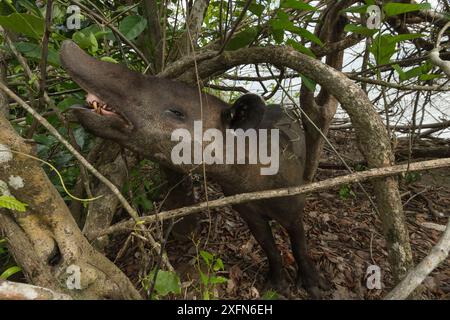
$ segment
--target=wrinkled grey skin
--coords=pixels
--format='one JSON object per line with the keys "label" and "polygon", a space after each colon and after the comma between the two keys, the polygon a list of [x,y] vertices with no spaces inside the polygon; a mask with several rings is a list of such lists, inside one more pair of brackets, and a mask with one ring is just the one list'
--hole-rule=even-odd
{"label": "wrinkled grey skin", "polygon": [[[176,143],[171,141],[171,132],[178,128],[187,128],[193,135],[193,121],[201,119],[201,109],[203,109],[203,129],[216,128],[223,131],[227,128],[280,128],[280,169],[276,175],[266,176],[260,175],[260,165],[206,165],[207,176],[216,180],[221,186],[225,195],[302,185],[305,156],[304,136],[301,126],[285,114],[280,106],[267,107],[261,98],[255,95],[244,95],[231,106],[215,97],[202,92],[202,108],[200,104],[198,88],[170,80],[146,76],[129,70],[122,65],[99,61],[91,57],[72,42],[66,40],[61,47],[61,62],[72,78],[86,91],[94,94],[116,110],[129,121],[126,122],[116,115],[99,115],[87,109],[73,110],[82,126],[95,135],[114,141],[177,172],[186,173],[193,167],[186,165],[172,165],[170,157],[171,150]],[[277,291],[285,292],[286,284],[283,277],[281,255],[275,244],[269,223],[272,219],[278,221],[288,232],[292,246],[292,251],[298,266],[298,284],[302,284],[314,298],[319,298],[322,282],[308,256],[303,221],[304,196],[293,196],[246,203],[233,206],[247,223],[252,233],[267,255],[269,264],[268,285]]]}

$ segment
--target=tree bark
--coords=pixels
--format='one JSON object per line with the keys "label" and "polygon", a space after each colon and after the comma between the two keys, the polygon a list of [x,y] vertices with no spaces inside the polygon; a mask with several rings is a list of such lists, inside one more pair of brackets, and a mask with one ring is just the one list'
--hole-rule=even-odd
{"label": "tree bark", "polygon": [[[36,285],[69,295],[77,299],[100,299],[104,298],[125,299],[140,299],[141,297],[127,277],[111,262],[93,248],[82,234],[65,203],[46,175],[39,162],[19,154],[12,152],[16,151],[32,155],[33,151],[14,130],[6,119],[0,116],[0,144],[2,151],[0,155],[0,189],[2,194],[11,195],[28,205],[26,212],[20,212],[0,209],[0,227],[7,240],[11,251],[16,261],[21,267],[28,281]],[[79,277],[80,285],[71,290],[67,283],[71,276]],[[78,269],[79,273],[70,270],[72,268]]]}

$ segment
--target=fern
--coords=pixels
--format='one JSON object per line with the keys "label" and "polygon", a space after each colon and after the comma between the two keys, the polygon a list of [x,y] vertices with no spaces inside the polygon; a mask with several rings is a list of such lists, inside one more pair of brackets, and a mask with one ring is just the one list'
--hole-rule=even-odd
{"label": "fern", "polygon": [[13,197],[2,195],[4,196],[0,196],[0,207],[21,212],[25,212],[28,205],[24,203],[21,202]]}

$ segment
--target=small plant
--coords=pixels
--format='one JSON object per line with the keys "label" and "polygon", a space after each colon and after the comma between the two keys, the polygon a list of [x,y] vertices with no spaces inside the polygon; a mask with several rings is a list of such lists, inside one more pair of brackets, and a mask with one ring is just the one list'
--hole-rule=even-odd
{"label": "small plant", "polygon": [[407,172],[404,177],[406,184],[409,184],[414,183],[421,180],[421,174],[418,172]]}
{"label": "small plant", "polygon": [[275,300],[279,299],[279,294],[275,291],[271,290],[267,290],[261,298],[263,300]]}
{"label": "small plant", "polygon": [[[208,300],[216,298],[215,293],[215,289],[217,285],[225,283],[229,280],[222,276],[217,275],[219,272],[224,271],[224,266],[222,260],[214,255],[202,249],[197,257],[197,266],[200,276],[200,291],[204,300]],[[206,269],[206,272],[202,271]]]}
{"label": "small plant", "polygon": [[[157,274],[155,283],[153,287],[153,291],[150,298],[151,299],[157,300],[170,294],[181,294],[181,284],[179,276],[174,272],[159,270]],[[155,270],[152,270],[145,278],[141,280],[142,287],[148,292],[151,290],[153,279],[154,281]]]}
{"label": "small plant", "polygon": [[348,199],[351,197],[356,198],[356,195],[351,188],[351,186],[347,184],[341,187],[339,191],[339,195],[341,199]]}

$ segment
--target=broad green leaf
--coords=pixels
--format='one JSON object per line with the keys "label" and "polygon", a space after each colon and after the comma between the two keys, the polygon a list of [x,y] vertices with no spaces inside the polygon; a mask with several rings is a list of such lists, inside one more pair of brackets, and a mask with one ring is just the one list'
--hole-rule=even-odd
{"label": "broad green leaf", "polygon": [[273,19],[272,18],[269,22],[270,26],[274,29],[280,29],[285,30],[294,26],[293,22],[289,20],[289,16],[286,12],[282,11],[278,11],[277,14],[277,18]]}
{"label": "broad green leaf", "polygon": [[5,280],[6,280],[13,275],[23,270],[18,266],[14,266],[12,267],[11,267],[6,270],[0,275],[0,279]]}
{"label": "broad green leaf", "polygon": [[261,16],[265,8],[265,6],[259,3],[251,3],[248,9],[248,10],[254,14],[259,17]]}
{"label": "broad green leaf", "polygon": [[281,2],[281,7],[284,8],[290,8],[298,10],[316,10],[314,7],[299,0],[285,0]]}
{"label": "broad green leaf", "polygon": [[[36,60],[41,60],[42,52],[41,46],[37,44],[29,42],[17,42],[19,43],[15,43],[16,47],[18,50],[20,52],[28,58],[30,58]],[[48,49],[47,59],[50,64],[54,66],[60,66],[60,63],[59,56],[56,50],[50,47]]]}
{"label": "broad green leaf", "polygon": [[378,35],[374,40],[369,50],[374,56],[376,61],[380,65],[389,63],[392,56],[396,51],[396,42],[391,41],[392,37],[391,35]]}
{"label": "broad green leaf", "polygon": [[92,52],[95,53],[98,49],[98,44],[97,40],[95,36],[91,31],[87,32],[83,30],[82,31],[78,31],[73,34],[72,38],[80,47],[84,49],[88,49]]}
{"label": "broad green leaf", "polygon": [[253,42],[257,34],[257,29],[254,27],[250,27],[236,34],[229,42],[226,47],[227,50],[236,50],[238,49],[246,46]]}
{"label": "broad green leaf", "polygon": [[385,34],[387,35],[379,35],[375,38],[371,47],[370,46],[370,51],[374,56],[378,64],[384,64],[389,63],[392,56],[396,51],[396,44],[402,41],[415,39],[424,36],[421,34],[406,34],[394,35],[396,36]]}
{"label": "broad green leaf", "polygon": [[296,50],[302,53],[312,57],[315,58],[315,56],[313,52],[308,48],[297,42],[292,39],[288,39],[286,42],[286,44],[292,47]]}
{"label": "broad green leaf", "polygon": [[4,196],[0,196],[0,207],[4,208],[21,212],[25,212],[28,205],[24,203],[21,202],[15,198],[10,196],[2,195]]}
{"label": "broad green leaf", "polygon": [[17,33],[20,33],[35,39],[41,39],[44,31],[44,19],[30,14],[18,13],[14,13],[8,16],[0,16],[0,25],[7,29]]}
{"label": "broad green leaf", "polygon": [[[159,270],[156,279],[155,285],[154,287],[157,294],[161,296],[165,296],[170,293],[179,294],[181,293],[181,283],[178,275],[174,272]],[[151,274],[149,279],[153,279],[153,275]]]}
{"label": "broad green leaf", "polygon": [[147,25],[147,21],[144,17],[137,15],[130,15],[132,16],[128,16],[121,21],[119,25],[119,29],[120,31],[127,39],[132,40],[139,36],[145,29]]}
{"label": "broad green leaf", "polygon": [[375,29],[370,29],[361,25],[349,24],[347,24],[344,29],[346,32],[350,32],[367,36],[372,36],[379,31]]}
{"label": "broad green leaf", "polygon": [[431,5],[429,3],[417,4],[395,3],[390,2],[392,3],[385,4],[383,8],[387,16],[393,16],[409,12],[412,12],[422,10],[431,9]]}

